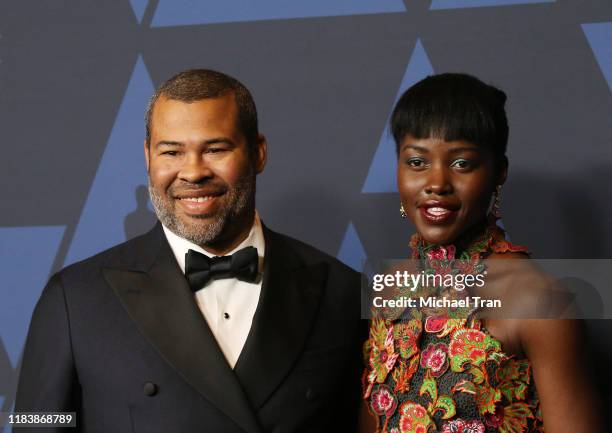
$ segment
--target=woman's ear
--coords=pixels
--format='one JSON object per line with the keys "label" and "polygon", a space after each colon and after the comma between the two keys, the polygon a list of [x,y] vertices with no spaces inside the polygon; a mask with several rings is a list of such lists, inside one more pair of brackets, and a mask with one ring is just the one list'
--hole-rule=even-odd
{"label": "woman's ear", "polygon": [[497,172],[496,185],[503,185],[505,182],[507,178],[508,170],[508,164],[509,166],[508,160],[506,156],[503,156],[503,157],[499,159],[497,163],[498,167]]}

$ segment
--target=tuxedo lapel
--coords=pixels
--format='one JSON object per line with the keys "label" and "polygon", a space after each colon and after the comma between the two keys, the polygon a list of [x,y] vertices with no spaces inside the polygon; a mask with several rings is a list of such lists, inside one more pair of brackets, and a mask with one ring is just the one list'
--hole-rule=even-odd
{"label": "tuxedo lapel", "polygon": [[141,332],[167,362],[190,384],[208,400],[249,433],[261,432],[258,422],[246,396],[234,373],[229,366],[195,301],[187,282],[179,267],[167,242],[159,224],[136,244],[133,249],[125,254],[126,259],[121,265],[105,268],[103,272],[106,279]]}
{"label": "tuxedo lapel", "polygon": [[311,327],[314,323],[327,278],[328,269],[326,264],[305,265],[288,245],[282,236],[264,228],[266,245],[264,273],[260,298],[249,335],[234,370],[253,407],[258,409],[282,382],[302,352]]}

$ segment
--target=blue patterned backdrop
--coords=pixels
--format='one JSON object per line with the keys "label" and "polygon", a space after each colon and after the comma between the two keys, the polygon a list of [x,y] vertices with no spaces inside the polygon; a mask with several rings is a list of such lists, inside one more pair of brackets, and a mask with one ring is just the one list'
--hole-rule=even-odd
{"label": "blue patterned backdrop", "polygon": [[[218,69],[237,77],[253,91],[260,113],[261,129],[269,140],[269,164],[258,184],[258,208],[268,226],[319,246],[359,270],[364,257],[403,257],[412,228],[398,217],[394,150],[387,123],[394,102],[407,87],[429,74],[450,71],[469,72],[506,90],[511,130],[509,149],[511,172],[504,193],[504,224],[515,242],[528,244],[539,258],[575,258],[612,257],[610,221],[612,165],[612,3],[604,0],[312,0],[307,2],[228,0],[129,0],[111,2],[27,1],[0,4],[0,112],[3,154],[0,163],[4,199],[0,219],[0,260],[3,278],[0,293],[0,410],[11,411],[23,346],[32,310],[47,279],[54,271],[148,230],[155,220],[148,203],[142,143],[144,107],[155,86],[179,70],[194,67]],[[592,326],[595,337],[611,335],[607,321]],[[603,366],[610,358],[611,346],[596,347]]]}

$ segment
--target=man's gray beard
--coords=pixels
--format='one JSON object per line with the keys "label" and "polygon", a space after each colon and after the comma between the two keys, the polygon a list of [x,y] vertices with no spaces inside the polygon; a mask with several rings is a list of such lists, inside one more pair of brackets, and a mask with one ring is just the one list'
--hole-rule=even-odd
{"label": "man's gray beard", "polygon": [[157,216],[161,223],[177,235],[199,246],[204,247],[215,242],[226,232],[226,228],[236,221],[253,206],[255,191],[255,177],[246,176],[226,192],[227,203],[219,210],[215,219],[207,224],[203,219],[201,224],[195,221],[198,217],[189,217],[194,220],[193,224],[187,225],[177,216],[174,201],[170,198],[165,199],[152,187],[150,179],[148,187],[151,201]]}

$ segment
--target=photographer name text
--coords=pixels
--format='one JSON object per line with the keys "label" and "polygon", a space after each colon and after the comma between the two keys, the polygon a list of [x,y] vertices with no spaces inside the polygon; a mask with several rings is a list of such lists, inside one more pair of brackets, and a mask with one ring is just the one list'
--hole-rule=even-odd
{"label": "photographer name text", "polygon": [[449,308],[453,309],[458,308],[502,308],[502,301],[498,299],[487,299],[476,296],[469,296],[459,299],[444,297],[413,297],[404,296],[393,299],[386,299],[379,296],[372,299],[372,303],[375,308]]}

